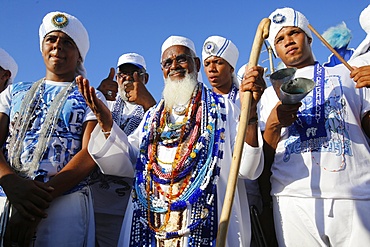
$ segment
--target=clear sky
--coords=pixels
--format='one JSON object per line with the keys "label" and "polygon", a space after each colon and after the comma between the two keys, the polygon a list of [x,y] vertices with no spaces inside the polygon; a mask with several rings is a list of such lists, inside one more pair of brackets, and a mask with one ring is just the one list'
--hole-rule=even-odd
{"label": "clear sky", "polygon": [[[13,56],[19,67],[19,71],[15,81],[35,81],[45,76],[45,69],[39,48],[38,29],[43,17],[50,11],[60,11],[69,13],[77,17],[84,25],[89,33],[90,41],[90,49],[86,58],[85,64],[90,82],[95,87],[99,85],[100,81],[108,75],[110,67],[115,67],[119,56],[124,53],[131,52],[137,52],[145,57],[150,77],[148,87],[156,99],[160,99],[163,86],[163,77],[160,66],[160,49],[164,40],[171,35],[181,35],[192,39],[195,44],[197,53],[201,58],[201,51],[204,40],[211,35],[220,35],[232,40],[239,50],[239,58],[236,70],[248,61],[251,48],[257,27],[261,20],[277,8],[286,7],[292,7],[301,12],[309,19],[310,23],[320,34],[328,28],[344,21],[352,32],[353,37],[349,46],[356,48],[365,37],[366,33],[359,24],[359,16],[362,10],[370,4],[369,0],[261,0],[257,1],[241,0],[198,0],[176,1],[146,0],[58,0],[0,0],[0,46]],[[314,35],[313,50],[318,61],[325,62],[330,52]],[[260,58],[260,65],[269,67],[267,52],[262,52]],[[206,81],[204,74],[202,79]]]}

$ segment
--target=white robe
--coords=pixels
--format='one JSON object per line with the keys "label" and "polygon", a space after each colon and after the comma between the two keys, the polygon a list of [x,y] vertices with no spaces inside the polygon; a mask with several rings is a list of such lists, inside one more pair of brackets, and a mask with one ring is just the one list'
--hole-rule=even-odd
{"label": "white robe", "polygon": [[[146,116],[144,118],[140,125],[133,134],[127,137],[116,124],[113,125],[110,136],[106,139],[101,130],[100,126],[97,125],[92,134],[89,144],[89,152],[104,174],[108,174],[124,176],[130,176],[134,174],[134,165],[138,156],[139,146],[144,135],[142,131]],[[250,220],[249,211],[245,188],[244,181],[241,179],[238,182],[231,214],[226,245],[231,247],[240,246],[249,246],[251,237]],[[227,100],[226,103],[227,119],[225,127],[225,134],[224,155],[221,161],[221,168],[220,177],[217,184],[217,190],[218,220],[221,213],[229,172],[236,135],[240,110]],[[258,130],[259,147],[252,147],[246,144],[244,146],[239,173],[239,178],[255,179],[260,175],[263,169],[262,140],[262,136]],[[129,246],[133,206],[131,199],[127,207],[118,246]],[[176,152],[176,148],[171,148],[161,147],[158,153],[159,159],[165,161],[172,160]],[[152,107],[150,111],[156,110]],[[180,117],[175,115],[171,117]]]}

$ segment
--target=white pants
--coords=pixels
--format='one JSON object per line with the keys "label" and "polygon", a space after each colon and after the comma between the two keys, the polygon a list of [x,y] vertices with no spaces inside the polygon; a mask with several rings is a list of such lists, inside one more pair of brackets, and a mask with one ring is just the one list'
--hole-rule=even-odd
{"label": "white pants", "polygon": [[307,246],[332,246],[337,247],[346,246],[350,247],[355,246],[370,246],[370,200],[327,199],[302,198],[283,196],[273,197],[274,217],[276,234],[279,246],[298,246],[302,247]]}
{"label": "white pants", "polygon": [[94,232],[94,218],[90,188],[85,187],[85,188],[76,192],[66,195],[61,196],[53,200],[50,206],[47,210],[48,217],[41,221],[37,229],[35,247],[42,247],[51,246],[56,247],[87,247],[94,246],[95,239]]}

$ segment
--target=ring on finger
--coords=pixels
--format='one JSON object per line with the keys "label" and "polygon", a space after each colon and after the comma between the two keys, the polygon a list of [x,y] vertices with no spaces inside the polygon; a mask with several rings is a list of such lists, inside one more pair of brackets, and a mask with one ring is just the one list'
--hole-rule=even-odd
{"label": "ring on finger", "polygon": [[108,96],[112,96],[113,94],[113,92],[111,90],[107,90],[107,94]]}
{"label": "ring on finger", "polygon": [[292,119],[296,117],[295,116],[292,112],[291,117]]}

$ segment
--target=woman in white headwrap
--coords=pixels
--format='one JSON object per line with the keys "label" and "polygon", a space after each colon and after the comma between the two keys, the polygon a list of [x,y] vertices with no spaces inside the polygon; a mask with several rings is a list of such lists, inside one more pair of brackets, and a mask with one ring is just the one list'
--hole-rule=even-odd
{"label": "woman in white headwrap", "polygon": [[4,50],[0,48],[0,94],[8,85],[12,84],[13,81],[18,71],[18,67],[17,64],[13,58]]}
{"label": "woman in white headwrap", "polygon": [[[92,205],[90,193],[87,183],[87,177],[95,165],[88,153],[86,147],[90,134],[96,123],[95,117],[76,87],[75,77],[79,75],[87,76],[83,65],[89,46],[89,40],[87,32],[80,21],[72,15],[60,12],[51,12],[45,16],[39,29],[40,43],[40,48],[46,69],[46,76],[36,82],[22,82],[14,84],[8,87],[1,96],[0,107],[1,145],[5,145],[7,152],[0,152],[0,183],[3,189],[1,194],[4,199],[5,193],[12,207],[3,209],[5,213],[10,212],[10,217],[6,227],[4,242],[5,246],[29,246],[32,238],[33,246],[94,246]],[[105,101],[103,96],[98,94]]]}

